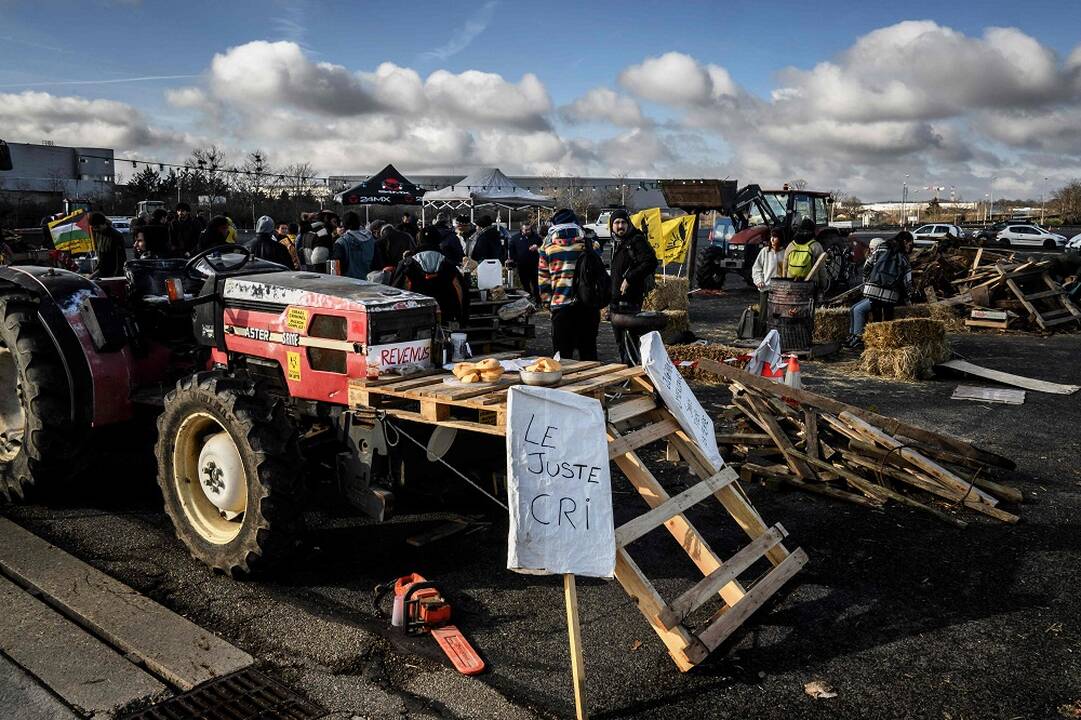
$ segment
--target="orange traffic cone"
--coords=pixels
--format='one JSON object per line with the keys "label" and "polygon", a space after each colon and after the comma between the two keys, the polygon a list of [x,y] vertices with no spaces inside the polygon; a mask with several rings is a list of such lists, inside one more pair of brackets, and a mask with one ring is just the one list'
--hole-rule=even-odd
{"label": "orange traffic cone", "polygon": [[789,356],[784,382],[789,386],[796,389],[802,389],[801,374],[800,368],[797,357],[794,354]]}

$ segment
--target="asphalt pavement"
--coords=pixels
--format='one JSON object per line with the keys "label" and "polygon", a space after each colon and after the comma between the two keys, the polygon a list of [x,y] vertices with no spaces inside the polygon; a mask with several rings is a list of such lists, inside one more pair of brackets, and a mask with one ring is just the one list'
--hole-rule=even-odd
{"label": "asphalt pavement", "polygon": [[[583,579],[579,585],[589,700],[594,718],[1052,718],[1081,698],[1081,563],[1081,480],[1072,440],[1081,415],[1077,397],[1029,393],[1024,406],[989,405],[949,400],[957,377],[911,384],[859,377],[844,362],[804,362],[804,383],[811,388],[923,426],[945,430],[1015,459],[1019,470],[1003,478],[1026,494],[1016,527],[977,517],[963,531],[904,507],[872,511],[805,494],[750,485],[746,492],[767,523],[782,522],[791,535],[786,545],[805,549],[811,562],[705,663],[690,673],[679,674],[653,632],[618,583]],[[417,503],[387,525],[375,525],[332,502],[318,502],[309,513],[299,561],[273,577],[241,582],[217,575],[189,557],[172,533],[154,479],[152,422],[103,432],[95,460],[58,501],[4,508],[10,518],[255,656],[261,666],[342,718],[551,718],[572,716],[573,704],[560,579],[518,575],[506,570],[506,512],[465,485],[446,484],[444,498]],[[458,675],[429,638],[406,638],[388,628],[389,603],[373,608],[373,587],[408,572],[419,572],[442,585],[454,605],[457,623],[476,645],[490,668],[476,679]],[[957,352],[976,364],[1054,381],[1081,384],[1081,335],[965,334],[951,337]],[[730,341],[741,309],[758,297],[730,276],[726,295],[692,299],[693,331],[712,341]],[[668,537],[647,536],[632,552],[664,597],[673,597],[690,585],[695,573]],[[481,514],[489,525],[419,548],[405,544],[406,538],[436,526],[451,511]],[[702,506],[691,517],[723,555],[735,551],[741,534],[720,510]],[[642,509],[630,488],[614,482],[617,520]],[[695,387],[706,409],[718,410],[728,395],[714,387]],[[838,697],[814,700],[803,689],[813,679],[831,684]],[[615,355],[610,327],[601,325],[602,358]],[[541,315],[535,350],[548,351],[547,318]],[[681,476],[665,473],[659,479],[672,492],[684,487]],[[662,449],[645,453],[659,463]]]}

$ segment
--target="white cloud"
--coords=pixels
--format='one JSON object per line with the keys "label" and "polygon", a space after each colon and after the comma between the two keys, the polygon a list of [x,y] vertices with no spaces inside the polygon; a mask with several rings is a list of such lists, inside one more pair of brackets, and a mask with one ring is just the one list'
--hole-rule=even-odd
{"label": "white cloud", "polygon": [[297,43],[282,41],[277,42],[253,41],[215,55],[210,66],[210,90],[219,98],[227,98],[230,103],[258,112],[266,108],[281,106],[296,106],[312,112],[333,116],[342,116],[373,111],[378,105],[364,81],[340,65],[311,62]]}
{"label": "white cloud", "polygon": [[549,125],[543,116],[552,108],[546,88],[535,75],[526,73],[518,83],[510,83],[497,74],[470,70],[457,74],[438,69],[425,80],[425,91],[433,107],[469,123],[485,125],[500,125],[507,124],[529,129],[545,129]]}
{"label": "white cloud", "polygon": [[618,93],[607,87],[598,87],[590,90],[586,94],[560,109],[560,113],[565,120],[573,123],[596,122],[606,122],[617,126],[638,127],[649,124],[639,105],[634,99]]}
{"label": "white cloud", "polygon": [[619,77],[619,82],[631,92],[645,99],[657,102],[678,105],[689,105],[702,104],[724,96],[735,95],[738,89],[727,70],[715,65],[702,65],[689,55],[672,51],[657,57],[649,57],[641,63],[624,68]]}
{"label": "white cloud", "polygon": [[0,124],[7,139],[19,138],[34,142],[49,139],[59,143],[80,146],[141,149],[162,148],[169,152],[190,142],[190,136],[152,127],[143,115],[134,107],[117,101],[53,95],[45,92],[26,91],[18,94],[0,93]]}

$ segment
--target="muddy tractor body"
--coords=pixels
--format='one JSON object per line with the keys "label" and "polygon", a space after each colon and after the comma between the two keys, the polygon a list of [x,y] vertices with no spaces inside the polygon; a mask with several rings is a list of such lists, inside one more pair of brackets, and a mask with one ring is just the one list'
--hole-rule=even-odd
{"label": "muddy tractor body", "polygon": [[[739,190],[732,205],[726,212],[731,222],[734,232],[730,237],[715,235],[697,258],[696,283],[703,288],[721,288],[728,273],[739,274],[747,284],[752,284],[751,272],[759,250],[768,245],[770,233],[777,227],[783,234],[783,244],[790,243],[803,219],[810,219],[815,225],[817,240],[829,251],[839,256],[837,262],[844,260],[851,263],[852,259],[847,257],[847,231],[829,226],[829,206],[832,201],[830,193],[786,188],[779,190],[764,190],[757,185],[748,185]],[[832,273],[847,275],[848,268],[829,268]]]}
{"label": "muddy tractor body", "polygon": [[67,270],[39,267],[0,267],[0,487],[9,499],[20,497],[40,483],[57,487],[78,468],[95,429],[156,413],[158,481],[177,534],[196,558],[228,573],[246,573],[282,554],[292,543],[312,467],[329,468],[329,482],[347,501],[380,520],[392,512],[394,487],[375,481],[393,477],[379,420],[373,413],[349,406],[348,381],[402,368],[421,369],[431,366],[438,305],[428,297],[365,281],[294,271],[252,257],[242,248],[219,248],[186,260],[138,260],[127,263],[126,277],[91,280]]}

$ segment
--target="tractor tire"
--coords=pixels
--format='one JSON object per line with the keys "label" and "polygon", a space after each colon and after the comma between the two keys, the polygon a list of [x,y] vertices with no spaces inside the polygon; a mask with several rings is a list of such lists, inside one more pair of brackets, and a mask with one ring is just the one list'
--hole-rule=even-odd
{"label": "tractor tire", "polygon": [[73,421],[68,379],[59,354],[38,314],[37,301],[25,293],[0,294],[0,497],[9,501],[24,500],[33,488],[58,484],[75,473],[80,465],[77,461],[90,428]]}
{"label": "tractor tire", "polygon": [[697,287],[705,289],[723,289],[727,271],[721,264],[718,249],[707,247],[698,254],[695,278]]}
{"label": "tractor tire", "polygon": [[[165,408],[158,421],[157,461],[159,482],[166,510],[178,536],[194,558],[235,578],[267,570],[291,556],[301,527],[301,461],[298,445],[298,434],[283,402],[265,393],[254,381],[205,371],[179,381],[176,388],[165,397]],[[229,510],[219,508],[225,496],[234,497]],[[209,499],[214,496],[219,505]]]}

